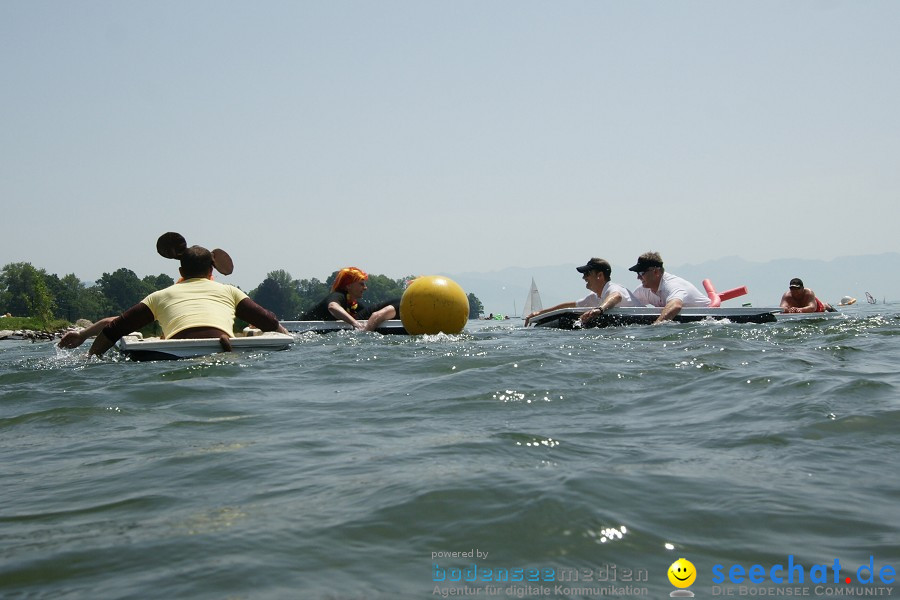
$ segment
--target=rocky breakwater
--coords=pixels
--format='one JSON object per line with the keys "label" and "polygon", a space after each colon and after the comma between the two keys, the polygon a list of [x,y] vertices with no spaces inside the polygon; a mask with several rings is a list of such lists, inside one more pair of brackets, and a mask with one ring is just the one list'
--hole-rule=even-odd
{"label": "rocky breakwater", "polygon": [[51,340],[60,335],[60,332],[52,332],[18,329],[20,330],[0,330],[0,340],[29,340],[33,342]]}
{"label": "rocky breakwater", "polygon": [[5,340],[28,340],[33,342],[44,341],[50,341],[61,337],[66,333],[70,331],[77,331],[83,328],[90,326],[91,322],[80,318],[73,327],[65,328],[53,331],[25,329],[0,329],[0,341]]}

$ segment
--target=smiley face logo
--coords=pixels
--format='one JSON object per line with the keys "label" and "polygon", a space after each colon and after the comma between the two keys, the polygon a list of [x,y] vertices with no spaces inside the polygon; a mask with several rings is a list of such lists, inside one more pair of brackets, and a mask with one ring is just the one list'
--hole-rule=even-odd
{"label": "smiley face logo", "polygon": [[693,564],[684,558],[680,558],[669,567],[668,573],[668,577],[672,585],[678,588],[686,588],[691,586],[695,581],[697,572]]}

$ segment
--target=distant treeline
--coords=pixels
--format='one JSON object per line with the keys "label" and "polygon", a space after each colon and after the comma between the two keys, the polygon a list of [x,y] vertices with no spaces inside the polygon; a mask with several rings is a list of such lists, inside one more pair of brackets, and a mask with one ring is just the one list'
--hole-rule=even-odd
{"label": "distant treeline", "polygon": [[[155,291],[174,284],[173,278],[165,274],[140,278],[131,269],[121,268],[111,273],[105,273],[91,285],[85,285],[74,273],[61,277],[36,268],[29,263],[8,263],[0,273],[0,314],[10,313],[14,316],[31,317],[47,322],[53,319],[62,319],[72,322],[78,319],[96,320],[121,313]],[[269,273],[262,283],[247,294],[254,300],[277,315],[282,320],[294,320],[325,297],[329,292],[337,272],[333,273],[323,282],[315,278],[296,280],[285,270],[277,270]],[[413,278],[391,279],[383,275],[370,275],[363,303],[372,304],[402,296],[407,281]],[[483,309],[482,303],[471,292],[468,296],[471,318],[477,317]]]}

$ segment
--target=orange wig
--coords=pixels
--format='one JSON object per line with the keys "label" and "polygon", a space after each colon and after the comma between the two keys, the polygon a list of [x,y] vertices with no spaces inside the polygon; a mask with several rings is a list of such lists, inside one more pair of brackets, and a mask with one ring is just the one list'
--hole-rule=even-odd
{"label": "orange wig", "polygon": [[343,291],[351,284],[361,280],[368,280],[368,274],[356,267],[346,267],[339,271],[332,285],[331,292]]}

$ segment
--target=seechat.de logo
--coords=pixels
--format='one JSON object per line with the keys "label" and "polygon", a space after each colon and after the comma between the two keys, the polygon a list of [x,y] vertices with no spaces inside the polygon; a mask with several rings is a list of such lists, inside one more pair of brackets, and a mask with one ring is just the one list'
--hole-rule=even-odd
{"label": "seechat.de logo", "polygon": [[712,567],[712,583],[721,584],[727,581],[733,584],[750,583],[754,584],[773,583],[777,584],[788,583],[805,583],[808,578],[810,583],[823,584],[832,583],[836,584],[847,583],[872,584],[880,581],[881,584],[891,584],[895,582],[896,569],[889,564],[876,569],[874,555],[869,557],[869,562],[855,569],[855,578],[850,576],[840,577],[841,565],[838,559],[834,559],[833,565],[817,564],[807,569],[803,564],[796,562],[793,555],[789,555],[786,563],[773,565],[767,569],[761,565],[755,564],[749,567],[739,564],[734,564],[726,570],[723,565],[717,564]]}

